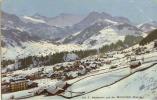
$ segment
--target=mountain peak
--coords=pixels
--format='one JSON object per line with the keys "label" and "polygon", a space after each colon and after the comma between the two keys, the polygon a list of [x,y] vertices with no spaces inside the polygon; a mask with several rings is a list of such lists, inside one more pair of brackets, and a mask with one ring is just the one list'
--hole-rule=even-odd
{"label": "mountain peak", "polygon": [[89,13],[89,16],[96,15],[100,15],[100,13],[95,11],[93,11]]}
{"label": "mountain peak", "polygon": [[36,13],[32,16],[42,16],[38,13]]}
{"label": "mountain peak", "polygon": [[59,16],[73,16],[73,14],[69,13],[60,13]]}
{"label": "mountain peak", "polygon": [[49,18],[38,13],[35,13],[35,14],[31,16],[31,17],[39,19],[44,19],[42,20]]}
{"label": "mountain peak", "polygon": [[90,16],[92,16],[95,17],[93,16],[98,17],[113,17],[109,14],[104,12],[100,13],[95,11],[91,12],[87,15]]}

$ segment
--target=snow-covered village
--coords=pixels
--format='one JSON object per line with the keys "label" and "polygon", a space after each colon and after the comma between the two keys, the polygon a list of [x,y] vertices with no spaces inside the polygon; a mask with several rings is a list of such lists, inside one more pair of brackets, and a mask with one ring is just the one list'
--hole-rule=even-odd
{"label": "snow-covered village", "polygon": [[[73,1],[62,0],[65,2],[61,2],[56,0],[52,3],[52,0],[39,0],[38,4],[36,0],[30,4],[31,0],[21,0],[21,2],[15,3],[14,1],[4,0],[2,1],[1,22],[1,100],[70,100],[68,99],[76,100],[153,100],[157,100],[157,23],[157,15],[153,13],[157,10],[157,2],[152,0],[153,1],[144,0],[141,2],[133,0],[127,0],[129,1],[121,0],[128,6],[137,9],[133,11],[128,8],[119,10],[116,14],[117,10],[123,5],[117,0],[105,1],[99,0],[86,3],[84,0],[77,1]],[[63,5],[69,4],[70,1],[73,5],[69,7],[62,7]],[[145,3],[149,4],[150,9],[145,10]],[[52,7],[48,4],[53,4],[53,3],[59,6]],[[40,4],[47,8],[41,9]],[[111,3],[115,6],[111,10]],[[79,5],[86,10],[82,11]],[[25,10],[21,11],[17,9],[23,9],[24,6]],[[52,12],[46,9],[51,8]],[[29,4],[30,8],[25,6],[24,5],[28,5]],[[73,11],[78,11],[76,15]],[[130,10],[130,14],[125,12]],[[76,4],[79,8],[75,8]],[[88,7],[92,9],[92,11],[88,9]],[[134,17],[130,17],[130,15],[134,15]]]}

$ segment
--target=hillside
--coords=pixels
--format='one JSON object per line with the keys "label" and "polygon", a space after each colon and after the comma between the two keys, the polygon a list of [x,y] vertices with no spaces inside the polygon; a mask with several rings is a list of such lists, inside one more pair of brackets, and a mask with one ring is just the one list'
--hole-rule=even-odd
{"label": "hillside", "polygon": [[107,20],[103,20],[99,21],[92,25],[80,32],[78,32],[69,36],[64,38],[62,41],[64,43],[71,43],[80,44],[87,48],[100,48],[105,45],[113,43],[115,43],[119,40],[124,41],[125,37],[125,36],[129,35],[134,36],[142,36],[143,32],[141,30],[134,26],[130,24],[124,23],[120,23],[116,21],[105,19]]}
{"label": "hillside", "polygon": [[148,36],[143,39],[140,43],[140,45],[145,45],[151,42],[152,41],[157,39],[157,29],[155,29],[155,30],[149,33]]}

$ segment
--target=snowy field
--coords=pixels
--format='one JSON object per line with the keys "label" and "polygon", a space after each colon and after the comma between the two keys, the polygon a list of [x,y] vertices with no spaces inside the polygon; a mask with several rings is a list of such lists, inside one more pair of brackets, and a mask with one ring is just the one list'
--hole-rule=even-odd
{"label": "snowy field", "polygon": [[23,48],[18,46],[14,47],[10,47],[12,46],[5,48],[7,47],[3,48],[2,49],[2,53],[3,57],[1,58],[6,59],[10,59],[23,58],[29,56],[46,56],[46,55],[55,53],[65,51],[69,51],[80,50],[84,49],[84,47],[79,45],[70,44],[62,45],[56,45],[51,43],[45,42],[26,42],[22,44],[23,46]]}

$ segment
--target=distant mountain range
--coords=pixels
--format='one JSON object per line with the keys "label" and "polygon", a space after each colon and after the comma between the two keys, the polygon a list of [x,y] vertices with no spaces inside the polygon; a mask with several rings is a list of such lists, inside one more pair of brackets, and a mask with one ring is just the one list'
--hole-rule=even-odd
{"label": "distant mountain range", "polygon": [[[1,17],[2,23],[1,28],[5,31],[9,30],[11,35],[12,31],[11,30],[21,31],[21,32],[25,31],[30,37],[33,37],[32,40],[33,42],[34,40],[33,38],[38,38],[39,40],[52,41],[56,41],[54,40],[59,39],[61,38],[69,33],[68,29],[63,28],[49,25],[47,23],[40,19],[39,21],[39,19],[35,19],[28,16],[24,16],[24,19],[22,20],[23,19],[15,15],[6,13],[4,12],[2,12],[2,19]],[[14,33],[17,35],[19,34]]]}
{"label": "distant mountain range", "polygon": [[153,21],[153,22],[141,24],[136,26],[126,18],[122,17],[115,17],[103,12],[104,13],[93,12],[89,13],[86,17],[69,14],[61,14],[57,16],[52,18],[40,15],[41,14],[36,14],[32,16],[23,16],[19,17],[13,14],[9,14],[5,12],[2,12],[2,23],[1,27],[2,33],[2,46],[6,46],[10,45],[13,46],[20,45],[22,41],[23,42],[32,41],[48,41],[54,43],[69,43],[85,45],[87,47],[97,47],[114,42],[118,41],[119,40],[123,40],[126,35],[133,35],[137,36],[141,35],[145,32],[148,32],[153,30],[157,28],[157,22]]}
{"label": "distant mountain range", "polygon": [[59,15],[55,17],[46,17],[41,15],[37,13],[32,16],[22,16],[21,19],[25,21],[37,21],[42,23],[46,23],[51,26],[62,27],[68,27],[72,26],[77,23],[81,21],[84,17],[84,16],[75,15],[66,13],[62,13]]}

